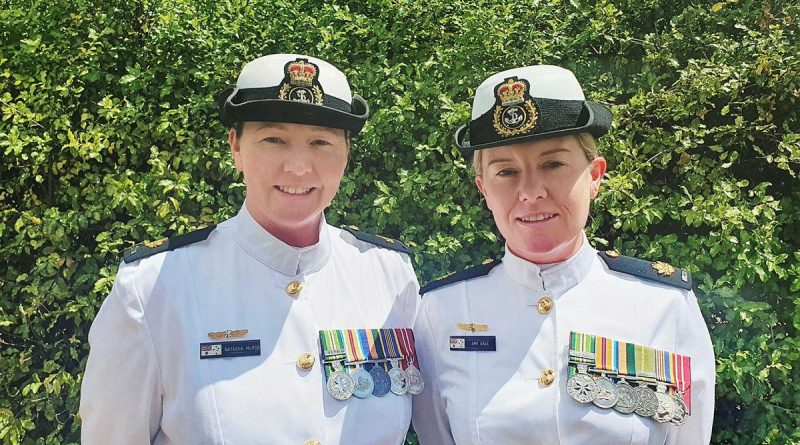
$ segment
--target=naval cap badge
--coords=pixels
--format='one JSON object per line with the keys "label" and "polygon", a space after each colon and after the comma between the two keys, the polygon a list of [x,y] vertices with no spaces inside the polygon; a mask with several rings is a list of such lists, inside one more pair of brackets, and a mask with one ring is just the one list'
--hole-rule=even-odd
{"label": "naval cap badge", "polygon": [[280,85],[278,95],[278,99],[311,103],[319,105],[323,105],[323,91],[318,81],[319,69],[317,65],[308,61],[307,59],[299,58],[286,64],[284,70],[285,75]]}
{"label": "naval cap badge", "polygon": [[527,80],[514,76],[506,79],[495,87],[495,95],[496,103],[493,115],[493,126],[498,135],[505,137],[515,136],[528,133],[534,129],[538,120],[538,112],[536,106],[528,93],[529,85]]}

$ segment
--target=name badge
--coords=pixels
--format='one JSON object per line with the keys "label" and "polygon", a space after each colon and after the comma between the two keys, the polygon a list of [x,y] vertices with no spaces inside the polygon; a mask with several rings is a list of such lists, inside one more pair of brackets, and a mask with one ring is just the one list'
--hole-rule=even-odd
{"label": "name badge", "polygon": [[496,336],[450,336],[450,351],[496,351]]}
{"label": "name badge", "polygon": [[249,356],[259,356],[261,352],[260,347],[260,339],[251,340],[231,341],[200,343],[200,359],[223,358],[231,358]]}

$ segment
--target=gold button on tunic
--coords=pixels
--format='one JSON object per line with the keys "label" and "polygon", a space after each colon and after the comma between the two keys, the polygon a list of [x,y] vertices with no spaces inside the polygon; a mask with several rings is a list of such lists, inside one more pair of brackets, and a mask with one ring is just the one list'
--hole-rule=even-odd
{"label": "gold button on tunic", "polygon": [[286,288],[286,293],[290,296],[294,297],[298,295],[302,291],[304,286],[303,282],[296,280],[292,280],[294,281],[289,282]]}
{"label": "gold button on tunic", "polygon": [[308,370],[312,368],[315,362],[315,359],[314,355],[308,352],[304,352],[299,356],[296,364],[298,369],[303,370]]}
{"label": "gold button on tunic", "polygon": [[555,379],[555,373],[553,369],[547,368],[540,373],[539,382],[542,386],[547,387],[553,383]]}
{"label": "gold button on tunic", "polygon": [[553,299],[549,296],[544,296],[539,299],[537,305],[537,309],[540,314],[548,314],[551,310],[553,306]]}

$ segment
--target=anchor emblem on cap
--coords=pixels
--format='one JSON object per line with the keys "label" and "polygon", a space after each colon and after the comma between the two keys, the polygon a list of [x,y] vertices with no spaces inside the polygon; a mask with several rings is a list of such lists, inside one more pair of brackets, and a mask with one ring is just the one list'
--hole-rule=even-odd
{"label": "anchor emblem on cap", "polygon": [[281,83],[278,95],[278,99],[285,100],[323,105],[323,91],[318,81],[319,69],[317,65],[308,61],[307,59],[299,58],[294,61],[287,63],[284,69],[285,75]]}
{"label": "anchor emblem on cap", "polygon": [[496,106],[493,115],[493,125],[498,135],[505,137],[515,136],[527,133],[534,129],[538,121],[538,112],[534,103],[528,94],[529,85],[526,79],[519,79],[515,76],[506,79],[495,87]]}

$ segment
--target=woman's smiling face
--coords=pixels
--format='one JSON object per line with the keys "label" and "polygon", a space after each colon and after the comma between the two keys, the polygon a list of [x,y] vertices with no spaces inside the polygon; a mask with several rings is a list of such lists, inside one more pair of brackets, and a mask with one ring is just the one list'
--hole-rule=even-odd
{"label": "woman's smiling face", "polygon": [[321,215],[337,193],[347,162],[349,148],[345,130],[298,124],[258,122],[245,122],[241,133],[238,137],[231,129],[229,140],[236,167],[243,172],[247,195],[246,200],[247,209],[258,222],[275,236],[291,245],[300,246],[314,244],[318,235]]}
{"label": "woman's smiling face", "polygon": [[547,264],[566,260],[580,248],[591,201],[596,195],[606,168],[606,162],[601,156],[588,161],[577,137],[571,135],[487,149],[481,155],[481,174],[475,177],[476,185],[485,198],[499,230],[505,239],[509,248],[515,255],[537,264]]}

